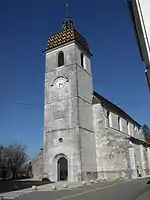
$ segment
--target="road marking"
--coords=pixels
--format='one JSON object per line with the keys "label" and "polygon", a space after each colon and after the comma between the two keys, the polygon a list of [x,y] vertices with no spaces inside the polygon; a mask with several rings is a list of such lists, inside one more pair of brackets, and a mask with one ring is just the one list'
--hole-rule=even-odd
{"label": "road marking", "polygon": [[79,196],[90,193],[100,190],[111,187],[121,184],[131,181],[134,181],[130,179],[131,180],[127,180],[123,182],[119,183],[112,184],[107,186],[96,188],[89,190],[85,192],[81,192],[77,194],[71,195],[65,197],[54,199],[57,200],[61,200],[73,198]]}

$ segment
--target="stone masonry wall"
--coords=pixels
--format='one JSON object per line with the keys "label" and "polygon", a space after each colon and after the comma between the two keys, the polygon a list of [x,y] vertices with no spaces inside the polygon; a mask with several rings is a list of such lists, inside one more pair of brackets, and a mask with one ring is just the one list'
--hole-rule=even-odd
{"label": "stone masonry wall", "polygon": [[[148,175],[150,170],[149,169],[149,163],[148,148],[145,146],[149,145],[144,142],[143,138],[139,131],[139,125],[133,122],[129,118],[129,120],[123,116],[118,115],[115,110],[109,110],[108,106],[104,106],[103,107],[101,103],[93,105],[94,126],[95,130],[96,153],[97,155],[97,168],[99,179],[107,179],[130,178],[128,177],[137,178],[138,175],[137,170],[139,168],[139,173],[143,176]],[[130,140],[132,137],[132,141]]]}
{"label": "stone masonry wall", "polygon": [[[95,104],[97,105],[93,105],[93,114],[94,118],[95,136],[96,148],[97,160],[97,164],[98,178],[101,179],[112,179],[129,178],[130,174],[129,173],[129,154],[127,146],[127,142],[124,136],[125,135],[120,134],[120,132],[115,130],[115,129],[110,128],[108,131],[106,128],[108,123],[106,120],[105,109],[100,105],[102,104]],[[118,122],[116,118],[112,118],[111,122],[113,126],[114,124],[116,129],[118,128],[117,122]]]}
{"label": "stone masonry wall", "polygon": [[43,176],[43,157],[42,152],[39,154],[31,161],[32,165],[33,178],[42,178]]}

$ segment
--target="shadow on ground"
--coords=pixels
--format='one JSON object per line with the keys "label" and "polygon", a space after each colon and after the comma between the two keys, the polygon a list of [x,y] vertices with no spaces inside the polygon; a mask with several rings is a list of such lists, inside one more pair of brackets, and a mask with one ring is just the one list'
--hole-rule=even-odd
{"label": "shadow on ground", "polygon": [[150,184],[150,180],[148,180],[147,184]]}
{"label": "shadow on ground", "polygon": [[49,181],[42,181],[26,180],[9,180],[5,181],[0,181],[0,193],[8,192],[13,191],[24,189],[30,188],[34,185],[39,186],[49,184],[53,182]]}

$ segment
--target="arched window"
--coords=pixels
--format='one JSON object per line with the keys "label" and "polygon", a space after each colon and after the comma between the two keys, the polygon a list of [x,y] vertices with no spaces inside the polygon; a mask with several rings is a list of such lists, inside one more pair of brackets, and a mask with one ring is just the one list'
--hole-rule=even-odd
{"label": "arched window", "polygon": [[120,117],[118,117],[118,130],[120,130]]}
{"label": "arched window", "polygon": [[129,122],[127,120],[126,125],[127,134],[129,134]]}
{"label": "arched window", "polygon": [[127,134],[131,135],[130,126],[129,122],[127,120]]}
{"label": "arched window", "polygon": [[84,56],[82,52],[80,55],[81,63],[81,65],[84,69]]}
{"label": "arched window", "polygon": [[58,67],[65,65],[64,64],[64,53],[62,51],[58,53]]}
{"label": "arched window", "polygon": [[107,117],[106,115],[107,119],[107,125],[110,126],[110,118],[109,120],[110,116],[110,113],[111,112],[107,111]]}

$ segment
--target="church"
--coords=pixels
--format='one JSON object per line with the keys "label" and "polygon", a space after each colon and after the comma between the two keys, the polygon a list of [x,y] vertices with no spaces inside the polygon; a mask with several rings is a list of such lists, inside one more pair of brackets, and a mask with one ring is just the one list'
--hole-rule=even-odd
{"label": "church", "polygon": [[55,182],[65,180],[71,182],[77,181],[104,180],[115,180],[141,177],[150,174],[150,144],[145,141],[144,137],[140,132],[141,125],[124,111],[114,104],[93,90],[91,67],[91,54],[88,43],[86,40],[73,25],[72,21],[67,15],[63,23],[62,29],[49,37],[47,43],[45,54],[45,89],[44,112],[44,142],[43,151],[37,157],[33,159],[33,171],[34,177],[46,177]]}

